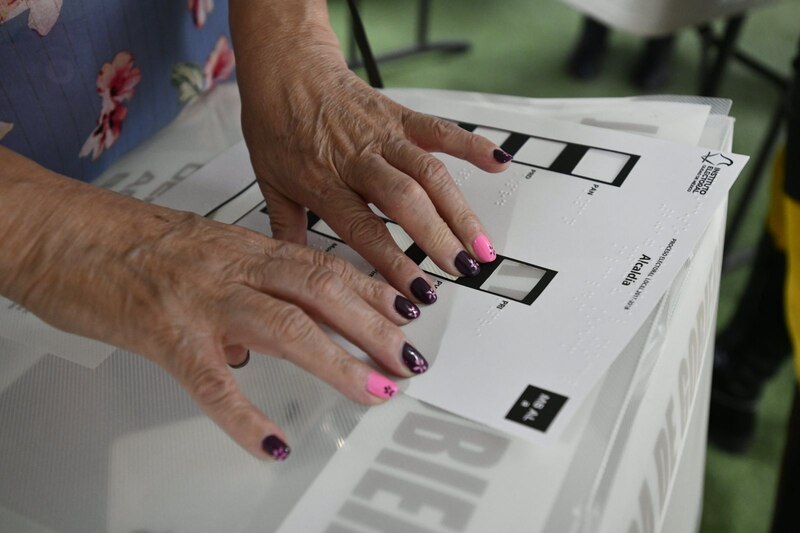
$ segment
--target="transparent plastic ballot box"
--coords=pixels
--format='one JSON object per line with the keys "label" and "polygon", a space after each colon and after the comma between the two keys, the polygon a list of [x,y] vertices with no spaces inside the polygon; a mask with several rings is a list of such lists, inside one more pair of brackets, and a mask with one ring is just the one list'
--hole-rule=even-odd
{"label": "transparent plastic ballot box", "polygon": [[[596,386],[557,444],[535,446],[401,395],[376,408],[361,407],[285,361],[255,356],[237,377],[246,395],[292,435],[293,457],[280,464],[259,461],[243,451],[201,413],[186,394],[167,374],[142,357],[118,349],[98,364],[83,364],[37,347],[36,337],[0,340],[0,532],[332,532],[444,532],[451,531],[668,532],[695,531],[700,521],[709,391],[725,207],[721,206],[683,270],[645,323]],[[730,148],[733,122],[727,116],[729,102],[668,97],[574,100],[542,100],[447,91],[393,90],[389,96],[423,95],[658,136],[688,138],[707,148]],[[190,106],[167,128],[106,172],[97,183],[150,201],[240,139],[238,98],[235,86],[227,85]],[[695,103],[704,123],[695,137],[686,132],[699,119],[690,106],[675,104]]]}
{"label": "transparent plastic ballot box", "polygon": [[634,0],[562,0],[567,4],[584,14],[602,22],[612,28],[643,36],[661,36],[683,29],[707,23],[717,19],[745,14],[750,11],[779,2],[775,0],[650,0],[646,1]]}

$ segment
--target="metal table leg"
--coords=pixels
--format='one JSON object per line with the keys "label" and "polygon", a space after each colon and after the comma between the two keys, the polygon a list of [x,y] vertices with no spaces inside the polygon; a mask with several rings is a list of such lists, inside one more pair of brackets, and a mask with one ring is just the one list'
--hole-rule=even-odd
{"label": "metal table leg", "polygon": [[[376,62],[381,63],[408,57],[428,52],[463,53],[469,50],[471,44],[467,41],[460,40],[450,41],[431,41],[429,34],[430,12],[430,0],[419,0],[415,43],[408,47],[399,49],[380,55],[376,56]],[[363,59],[357,59],[356,48],[351,29],[348,58],[348,67],[353,68],[359,68],[364,66]]]}

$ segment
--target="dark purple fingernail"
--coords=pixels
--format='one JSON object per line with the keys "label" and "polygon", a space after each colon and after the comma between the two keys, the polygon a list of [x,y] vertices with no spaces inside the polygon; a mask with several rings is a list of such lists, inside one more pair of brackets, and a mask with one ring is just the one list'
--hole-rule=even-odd
{"label": "dark purple fingernail", "polygon": [[493,155],[494,159],[500,163],[507,163],[513,159],[513,156],[503,150],[498,148],[493,151]]}
{"label": "dark purple fingernail", "polygon": [[437,300],[437,296],[434,290],[423,277],[419,277],[412,281],[410,286],[412,294],[420,301],[427,304],[432,304]]}
{"label": "dark purple fingernail", "polygon": [[420,374],[428,370],[428,363],[425,358],[421,355],[419,351],[408,343],[405,343],[403,347],[402,356],[403,361],[407,368],[408,368],[415,374]]}
{"label": "dark purple fingernail", "polygon": [[460,251],[457,255],[454,262],[455,266],[462,275],[470,277],[476,276],[480,271],[480,264],[465,251]]}
{"label": "dark purple fingernail", "polygon": [[239,369],[245,366],[249,363],[250,359],[250,352],[249,349],[246,353],[245,359],[240,363],[236,365],[229,365],[230,368],[235,369]]}
{"label": "dark purple fingernail", "polygon": [[281,439],[275,435],[268,435],[262,442],[262,449],[276,461],[282,461],[288,458],[291,451],[287,444]]}
{"label": "dark purple fingernail", "polygon": [[394,307],[397,312],[402,316],[407,319],[417,319],[420,315],[420,311],[418,307],[410,301],[403,297],[399,295],[395,297]]}

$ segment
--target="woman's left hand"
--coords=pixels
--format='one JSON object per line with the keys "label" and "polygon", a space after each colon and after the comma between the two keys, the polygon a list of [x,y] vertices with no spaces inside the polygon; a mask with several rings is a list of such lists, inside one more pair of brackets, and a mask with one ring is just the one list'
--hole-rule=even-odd
{"label": "woman's left hand", "polygon": [[[303,0],[291,3],[275,0],[257,5],[231,2],[231,18],[243,110],[242,125],[253,165],[268,204],[274,237],[304,244],[307,226],[305,208],[311,209],[382,274],[397,290],[426,304],[436,301],[430,279],[395,243],[385,224],[369,208],[370,203],[399,224],[438,266],[454,276],[474,275],[480,267],[474,258],[482,262],[493,261],[495,254],[485,230],[442,162],[429,152],[442,152],[466,160],[489,172],[504,171],[510,158],[488,139],[467,132],[453,123],[411,111],[374,90],[349,71],[327,18],[324,0]],[[267,29],[257,21],[273,20]]]}

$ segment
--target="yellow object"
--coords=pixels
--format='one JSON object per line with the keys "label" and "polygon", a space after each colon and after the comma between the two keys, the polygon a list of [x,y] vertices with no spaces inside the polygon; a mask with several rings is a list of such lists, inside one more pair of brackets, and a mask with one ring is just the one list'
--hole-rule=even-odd
{"label": "yellow object", "polygon": [[[785,286],[785,298],[786,318],[793,347],[796,375],[800,383],[800,202],[787,196],[784,191],[784,186],[787,151],[783,147],[779,152],[774,165],[769,213],[767,223],[771,234],[777,247],[786,253],[787,261],[787,270]],[[793,154],[794,157],[800,157],[800,154]]]}

